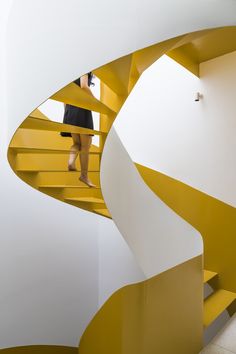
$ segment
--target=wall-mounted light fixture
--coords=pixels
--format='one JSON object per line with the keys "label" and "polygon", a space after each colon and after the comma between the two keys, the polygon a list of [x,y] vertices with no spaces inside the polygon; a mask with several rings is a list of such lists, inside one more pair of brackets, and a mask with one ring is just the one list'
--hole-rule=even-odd
{"label": "wall-mounted light fixture", "polygon": [[203,98],[203,95],[201,93],[197,92],[196,91],[194,98],[195,101],[198,101]]}

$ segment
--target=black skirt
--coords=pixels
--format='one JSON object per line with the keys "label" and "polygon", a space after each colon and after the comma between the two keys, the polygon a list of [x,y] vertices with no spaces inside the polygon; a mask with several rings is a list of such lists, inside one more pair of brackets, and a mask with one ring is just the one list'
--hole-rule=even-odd
{"label": "black skirt", "polygon": [[[92,113],[91,111],[83,108],[70,105],[66,105],[65,107],[65,111],[63,121],[64,124],[68,124],[80,127],[91,129],[93,130],[94,128],[93,122]],[[61,135],[64,136],[71,136],[71,134],[70,133],[62,132]]]}
{"label": "black skirt", "polygon": [[[68,124],[80,127],[91,129],[93,130],[94,128],[93,122],[92,113],[91,111],[83,108],[74,106],[72,105],[66,104],[65,109],[63,121],[64,124]],[[92,83],[92,79],[93,75],[90,71],[88,74],[88,85],[90,86]],[[63,136],[71,136],[71,133],[63,132],[59,133]],[[73,82],[79,86],[80,86],[80,78],[78,78],[78,79]],[[93,136],[92,133],[91,136]]]}

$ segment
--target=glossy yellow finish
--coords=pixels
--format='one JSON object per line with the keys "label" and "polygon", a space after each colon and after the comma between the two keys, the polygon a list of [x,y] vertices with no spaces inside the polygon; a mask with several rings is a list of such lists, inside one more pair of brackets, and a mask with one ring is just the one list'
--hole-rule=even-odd
{"label": "glossy yellow finish", "polygon": [[[137,51],[92,70],[101,80],[101,99],[97,100],[73,83],[68,85],[53,95],[52,99],[100,112],[100,132],[92,131],[100,137],[99,148],[92,146],[89,167],[89,177],[97,185],[98,189],[89,189],[78,180],[79,172],[67,172],[68,153],[72,142],[70,138],[62,138],[59,134],[59,130],[89,134],[90,130],[53,123],[36,108],[16,132],[9,147],[8,158],[14,172],[28,184],[53,197],[105,217],[111,217],[103,199],[100,184],[100,160],[107,135],[120,109],[142,73],[163,54],[168,54],[198,76],[200,61],[234,50],[233,40],[228,46],[223,41],[228,34],[233,35],[236,28],[224,28],[226,29],[201,31],[179,36]],[[202,258],[200,256],[142,283],[125,287],[114,294],[99,311],[84,333],[79,350],[79,354],[174,354],[197,353],[201,350],[203,305],[202,296],[203,275],[202,270]],[[173,209],[200,231],[204,238],[206,268],[219,273],[219,277],[214,277],[210,283],[216,282],[215,286],[236,292],[235,256],[233,251],[235,247],[235,209],[154,171],[137,166],[147,184]],[[210,312],[206,309],[205,316]]]}
{"label": "glossy yellow finish", "polygon": [[236,293],[231,292],[221,289],[215,292],[211,295],[207,297],[207,298],[204,302],[204,320],[203,322],[205,327],[209,326],[225,309],[236,300]]}
{"label": "glossy yellow finish", "polygon": [[93,353],[100,354],[191,354],[200,352],[202,344],[202,314],[203,310],[202,299],[202,257],[199,256],[141,283],[127,286],[114,293],[98,312],[87,328],[82,337],[79,346],[79,354],[89,354]]}
{"label": "glossy yellow finish", "polygon": [[34,346],[24,346],[11,348],[1,349],[0,348],[0,352],[3,354],[74,354],[78,353],[78,348],[73,347],[59,346],[40,345]]}
{"label": "glossy yellow finish", "polygon": [[[144,180],[157,196],[158,196],[178,214],[188,222],[201,233],[204,241],[204,267],[219,274],[219,276],[214,278],[211,283],[216,289],[224,289],[236,293],[236,259],[235,255],[236,245],[236,208],[226,204],[179,181],[153,170],[137,164],[136,165],[139,171]],[[233,309],[236,312],[236,303]]]}
{"label": "glossy yellow finish", "polygon": [[199,76],[199,64],[203,62],[234,51],[236,50],[236,25],[231,27],[217,28],[218,29],[207,30],[204,35],[197,37],[181,46],[177,48],[173,49],[167,53],[170,57],[195,74],[195,75]]}
{"label": "glossy yellow finish", "polygon": [[84,90],[74,83],[70,83],[70,84],[59,91],[50,98],[67,104],[69,104],[88,109],[97,112],[107,114],[112,113],[112,110],[111,110],[94,97],[89,94]]}
{"label": "glossy yellow finish", "polygon": [[216,276],[218,275],[216,274],[218,273],[207,270],[204,270],[204,283],[207,283],[208,282]]}
{"label": "glossy yellow finish", "polygon": [[28,117],[20,126],[19,128],[24,129],[42,130],[51,131],[62,132],[60,131],[78,134],[93,135],[106,135],[106,133],[104,132],[90,129],[86,129],[81,127],[73,126],[66,124],[55,122],[49,120],[36,118],[32,117]]}
{"label": "glossy yellow finish", "polygon": [[119,95],[128,95],[128,88],[130,76],[130,72],[132,61],[132,55],[128,55],[124,57],[123,57],[105,65],[95,70],[94,69],[94,74],[114,92],[115,92]]}

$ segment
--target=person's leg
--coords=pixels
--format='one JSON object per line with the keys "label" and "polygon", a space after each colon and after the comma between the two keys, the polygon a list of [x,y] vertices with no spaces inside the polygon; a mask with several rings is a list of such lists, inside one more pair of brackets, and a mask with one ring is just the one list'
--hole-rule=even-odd
{"label": "person's leg", "polygon": [[81,134],[80,137],[81,148],[80,153],[80,154],[81,174],[79,179],[90,187],[95,187],[95,186],[88,178],[88,174],[89,154],[89,150],[91,145],[92,139],[92,137],[88,135]]}
{"label": "person's leg", "polygon": [[81,135],[72,133],[71,135],[73,140],[73,144],[70,149],[70,151],[68,163],[68,170],[71,171],[76,171],[76,169],[75,162],[78,155],[78,153],[81,147],[80,136]]}

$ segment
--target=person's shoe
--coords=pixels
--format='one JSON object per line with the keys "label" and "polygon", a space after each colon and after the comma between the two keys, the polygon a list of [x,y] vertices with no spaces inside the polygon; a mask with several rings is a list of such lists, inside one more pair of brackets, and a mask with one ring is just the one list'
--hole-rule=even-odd
{"label": "person's shoe", "polygon": [[81,182],[85,183],[88,187],[92,188],[96,188],[96,184],[95,186],[88,178],[80,176],[79,179]]}

